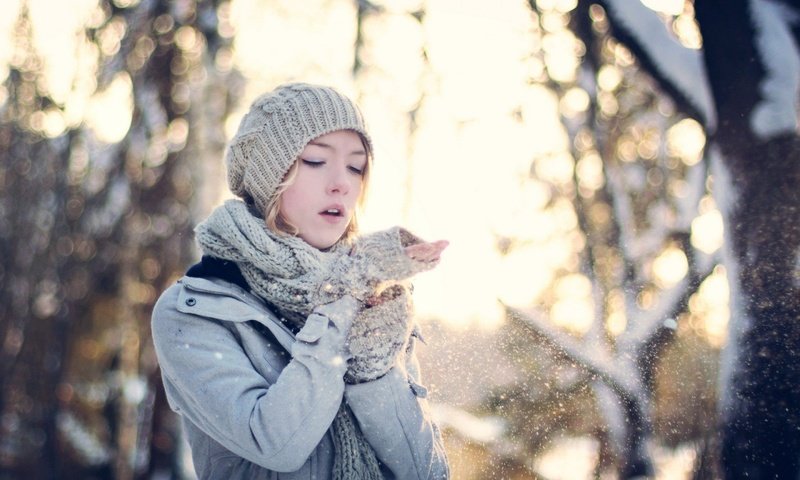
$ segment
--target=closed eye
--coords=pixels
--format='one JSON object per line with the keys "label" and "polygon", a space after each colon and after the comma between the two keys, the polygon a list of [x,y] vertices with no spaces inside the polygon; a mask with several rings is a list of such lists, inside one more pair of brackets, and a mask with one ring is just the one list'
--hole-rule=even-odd
{"label": "closed eye", "polygon": [[301,159],[304,165],[307,165],[313,168],[319,167],[325,164],[325,161],[321,160],[309,159]]}
{"label": "closed eye", "polygon": [[364,169],[362,168],[357,167],[353,166],[348,166],[348,169],[352,172],[358,175],[363,175],[364,173]]}

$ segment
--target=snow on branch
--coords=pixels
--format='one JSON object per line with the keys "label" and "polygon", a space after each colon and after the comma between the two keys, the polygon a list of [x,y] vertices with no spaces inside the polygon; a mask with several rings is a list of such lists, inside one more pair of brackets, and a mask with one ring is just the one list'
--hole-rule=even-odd
{"label": "snow on branch", "polygon": [[692,221],[697,217],[699,204],[706,191],[707,169],[707,162],[701,161],[689,167],[686,175],[687,189],[688,194],[681,198],[678,198],[677,207],[678,216],[676,224],[677,228],[690,232]]}
{"label": "snow on branch", "polygon": [[529,314],[519,309],[503,304],[508,318],[526,327],[543,345],[573,361],[579,366],[591,374],[601,379],[622,396],[629,398],[640,398],[644,389],[636,375],[625,374],[612,359],[607,357],[596,351],[591,351],[583,344],[568,334],[555,328],[542,318],[538,316]]}
{"label": "snow on branch", "polygon": [[[689,268],[688,272],[676,285],[662,292],[655,306],[647,310],[637,309],[626,329],[617,340],[618,351],[633,352],[639,351],[651,342],[663,329],[674,330],[677,326],[676,317],[686,309],[689,299],[698,289],[702,283],[712,272],[716,262],[710,261],[700,262],[696,257],[698,252],[685,245],[684,250],[688,258]],[[712,257],[704,257],[705,260]]]}
{"label": "snow on branch", "polygon": [[786,5],[770,0],[750,0],[750,11],[755,34],[755,45],[766,70],[766,74],[759,86],[761,100],[755,107],[750,117],[750,125],[754,133],[762,139],[767,139],[783,133],[795,133],[798,125],[797,116],[797,106],[800,99],[800,52],[791,31],[800,23],[800,14]]}
{"label": "snow on branch", "polygon": [[628,322],[628,327],[617,340],[617,346],[622,351],[633,351],[646,342],[662,328],[668,328],[673,330],[678,326],[674,317],[678,306],[687,296],[689,287],[689,279],[685,277],[675,285],[662,293],[656,306],[648,310],[637,309],[635,317]]}
{"label": "snow on branch", "polygon": [[642,64],[646,66],[649,72],[657,78],[664,88],[683,101],[694,116],[699,116],[699,120],[711,131],[716,127],[716,117],[711,90],[700,50],[696,50],[683,46],[666,27],[664,23],[657,13],[642,4],[640,0],[604,0],[600,3],[605,7],[610,21],[614,28],[614,35],[634,53]]}
{"label": "snow on branch", "polygon": [[108,463],[112,457],[112,450],[84,424],[70,412],[63,411],[59,412],[56,420],[58,429],[68,443],[82,458],[89,465],[96,466]]}
{"label": "snow on branch", "polygon": [[688,239],[682,247],[689,261],[689,271],[683,279],[670,289],[663,291],[655,307],[645,310],[639,308],[635,299],[640,287],[632,276],[625,277],[625,305],[629,320],[625,332],[616,340],[620,351],[632,353],[637,351],[663,329],[674,329],[676,316],[683,310],[688,299],[711,272],[714,265],[713,261],[697,262],[698,253],[688,242],[692,221],[697,215],[697,207],[706,190],[705,183],[707,173],[705,162],[698,162],[687,171],[687,195],[678,199],[676,220],[670,224],[656,220],[648,231],[637,235],[633,223],[633,207],[625,186],[621,169],[612,163],[606,163],[608,191],[619,230],[619,248],[629,272],[634,270],[632,266],[644,263],[644,258],[662,249],[665,238],[677,237]]}
{"label": "snow on branch", "polygon": [[611,162],[604,162],[604,168],[606,169],[607,187],[608,192],[611,199],[611,204],[619,231],[619,246],[623,256],[627,260],[632,259],[636,256],[632,250],[639,250],[634,247],[635,241],[635,227],[633,223],[633,212],[634,208],[630,199],[627,194],[626,188],[622,179],[622,173],[620,169]]}

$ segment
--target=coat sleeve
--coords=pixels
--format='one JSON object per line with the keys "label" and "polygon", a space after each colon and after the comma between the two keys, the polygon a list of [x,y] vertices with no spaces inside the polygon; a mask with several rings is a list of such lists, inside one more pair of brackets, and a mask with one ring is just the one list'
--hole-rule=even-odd
{"label": "coat sleeve", "polygon": [[396,364],[385,376],[373,381],[345,386],[345,397],[366,438],[383,464],[390,469],[397,479],[437,480],[449,478],[449,468],[440,431],[430,417],[426,397],[427,391],[420,383],[418,362],[413,350],[413,338],[403,364]]}
{"label": "coat sleeve", "polygon": [[305,463],[330,426],[342,400],[346,362],[343,345],[350,320],[349,315],[330,307],[325,312],[311,314],[292,347],[292,359],[272,385],[256,371],[233,331],[227,328],[223,321],[180,311],[176,307],[181,287],[179,283],[167,290],[157,302],[152,319],[153,340],[170,402],[173,408],[231,452],[268,469],[280,472],[296,471]]}

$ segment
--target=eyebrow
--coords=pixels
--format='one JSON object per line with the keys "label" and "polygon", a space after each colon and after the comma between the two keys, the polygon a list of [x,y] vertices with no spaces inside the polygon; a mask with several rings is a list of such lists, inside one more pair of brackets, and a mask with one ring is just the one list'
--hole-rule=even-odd
{"label": "eyebrow", "polygon": [[[333,150],[334,148],[332,145],[322,142],[315,140],[313,140],[308,143],[311,145],[317,146],[319,147],[328,149]],[[366,151],[362,148],[363,149],[355,150],[350,152],[350,155],[366,155]]]}

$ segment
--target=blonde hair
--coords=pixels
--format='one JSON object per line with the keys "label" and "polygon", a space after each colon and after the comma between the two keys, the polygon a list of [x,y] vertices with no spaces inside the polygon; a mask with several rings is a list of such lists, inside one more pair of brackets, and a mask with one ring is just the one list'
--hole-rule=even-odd
{"label": "blonde hair", "polygon": [[[264,214],[265,221],[269,229],[280,235],[296,236],[300,231],[280,214],[282,194],[295,182],[299,169],[299,163],[296,158],[267,204]],[[356,131],[367,153],[367,160],[362,173],[362,182],[360,195],[357,201],[357,207],[344,233],[342,238],[350,239],[358,233],[358,212],[363,207],[369,183],[369,176],[372,160],[372,153],[369,144],[360,132]]]}

